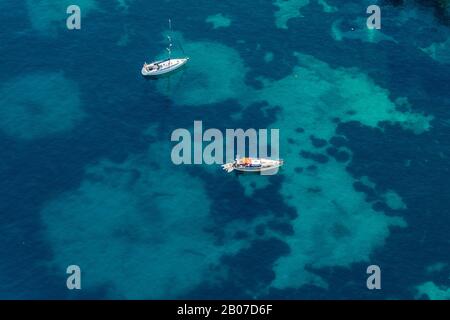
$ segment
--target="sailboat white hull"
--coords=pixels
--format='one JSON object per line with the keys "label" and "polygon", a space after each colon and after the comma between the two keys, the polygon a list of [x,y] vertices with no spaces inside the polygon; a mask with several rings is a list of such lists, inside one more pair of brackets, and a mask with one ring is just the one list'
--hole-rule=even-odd
{"label": "sailboat white hull", "polygon": [[262,172],[275,169],[281,167],[283,164],[283,160],[260,159],[256,158],[243,158],[241,159],[237,159],[236,161],[222,165],[222,168],[228,172],[236,171],[247,172]]}
{"label": "sailboat white hull", "polygon": [[235,167],[234,169],[238,171],[245,172],[262,172],[275,169],[281,167],[282,165],[282,163],[275,163],[277,164],[272,164],[264,166],[258,168],[250,167]]}
{"label": "sailboat white hull", "polygon": [[144,64],[143,68],[142,68],[141,72],[143,76],[156,76],[166,74],[171,72],[179,68],[188,62],[189,58],[179,58],[175,59],[168,59],[163,61],[159,61],[148,64]]}

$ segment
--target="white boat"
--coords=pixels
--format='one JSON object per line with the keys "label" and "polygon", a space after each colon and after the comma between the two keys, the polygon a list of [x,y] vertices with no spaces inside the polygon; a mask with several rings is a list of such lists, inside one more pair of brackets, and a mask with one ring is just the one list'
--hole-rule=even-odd
{"label": "white boat", "polygon": [[189,58],[185,57],[187,58],[180,58],[172,59],[170,58],[165,60],[153,62],[148,64],[144,62],[144,65],[141,71],[142,75],[145,76],[156,76],[168,73],[173,71],[179,68],[188,62]]}
{"label": "white boat", "polygon": [[[148,64],[144,63],[141,73],[144,76],[157,76],[169,73],[181,67],[187,63],[189,59],[188,57],[178,58],[171,58],[172,44],[171,36],[167,36],[169,42],[169,46],[165,49],[168,51],[168,59],[164,60],[156,61]],[[171,21],[169,18],[169,28],[171,31]]]}
{"label": "white boat", "polygon": [[274,160],[262,158],[239,158],[233,162],[222,165],[222,168],[229,173],[235,170],[245,172],[260,172],[269,170],[277,168],[283,165],[283,160]]}

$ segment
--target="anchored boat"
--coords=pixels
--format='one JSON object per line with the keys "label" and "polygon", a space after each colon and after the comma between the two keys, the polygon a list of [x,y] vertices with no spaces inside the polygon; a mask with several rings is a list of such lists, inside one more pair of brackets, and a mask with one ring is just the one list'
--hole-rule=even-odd
{"label": "anchored boat", "polygon": [[[172,40],[170,36],[167,36],[169,44],[166,49],[168,53],[168,58],[164,60],[151,62],[153,63],[148,63],[150,64],[144,63],[141,73],[144,76],[157,76],[169,73],[181,67],[187,63],[189,59],[188,57],[176,58],[171,58],[172,50]],[[169,27],[171,31],[171,21],[169,18]],[[183,52],[185,51],[181,48]]]}
{"label": "anchored boat", "polygon": [[153,62],[149,64],[146,63],[145,62],[141,72],[143,76],[156,76],[165,74],[173,71],[179,68],[188,62],[189,58],[185,57],[187,58],[180,58],[172,59],[170,58],[165,60]]}
{"label": "anchored boat", "polygon": [[283,165],[283,160],[274,160],[262,158],[241,158],[237,159],[233,162],[222,165],[222,168],[229,173],[235,170],[245,172],[260,172],[269,170],[277,168]]}

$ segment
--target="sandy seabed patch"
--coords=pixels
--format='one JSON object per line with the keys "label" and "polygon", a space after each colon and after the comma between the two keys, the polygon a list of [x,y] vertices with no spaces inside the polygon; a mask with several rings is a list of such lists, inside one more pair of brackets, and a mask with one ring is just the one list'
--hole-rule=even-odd
{"label": "sandy seabed patch", "polygon": [[450,287],[440,286],[436,285],[433,281],[429,281],[419,285],[415,288],[417,293],[416,295],[416,299],[426,297],[431,300],[449,300],[450,298]]}
{"label": "sandy seabed patch", "polygon": [[238,52],[231,48],[217,42],[186,42],[182,41],[185,52],[191,57],[187,65],[174,76],[172,82],[175,83],[182,80],[182,85],[178,86],[177,90],[167,91],[167,85],[165,81],[158,81],[157,88],[160,92],[168,96],[176,105],[201,106],[222,102],[229,99],[241,98],[246,93],[246,86],[244,80],[247,70]]}
{"label": "sandy seabed patch", "polygon": [[81,106],[80,92],[76,83],[69,79],[61,72],[52,72],[50,73],[38,73],[30,74],[13,79],[0,86],[0,104],[2,107],[0,110],[0,130],[12,137],[28,140],[44,137],[53,134],[61,133],[73,129],[85,116]]}
{"label": "sandy seabed patch", "polygon": [[[287,25],[288,21],[294,18],[303,17],[301,11],[304,7],[308,6],[311,2],[310,0],[274,0],[274,4],[278,9],[275,13],[275,23],[277,27],[283,29],[287,29],[288,27]],[[311,0],[319,4],[322,8],[323,12],[328,13],[336,12],[338,9],[330,5],[324,0]]]}
{"label": "sandy seabed patch", "polygon": [[220,13],[217,14],[208,16],[205,21],[208,23],[212,24],[213,28],[215,29],[222,28],[226,28],[230,26],[232,21],[231,20],[230,18]]}
{"label": "sandy seabed patch", "polygon": [[[384,244],[393,227],[406,227],[406,222],[399,216],[389,216],[372,208],[372,203],[367,202],[364,193],[357,192],[353,186],[355,179],[345,169],[351,159],[351,151],[341,148],[336,152],[345,152],[348,156],[343,159],[333,158],[322,148],[312,145],[311,136],[326,141],[334,137],[338,125],[337,118],[342,122],[357,121],[366,126],[377,127],[383,122],[395,123],[414,134],[420,134],[430,129],[431,117],[419,113],[398,111],[398,105],[407,105],[405,99],[391,101],[387,90],[379,87],[366,75],[355,69],[333,68],[309,55],[297,54],[298,62],[291,75],[277,81],[265,81],[263,89],[254,92],[253,101],[264,101],[273,106],[282,106],[276,122],[271,127],[280,129],[281,156],[286,162],[281,172],[284,178],[281,188],[281,193],[286,203],[296,209],[298,216],[292,223],[295,235],[281,237],[283,241],[287,242],[291,250],[290,254],[279,258],[274,267],[275,277],[272,286],[278,288],[295,288],[309,283],[326,288],[327,283],[319,276],[311,270],[335,266],[348,267],[353,263],[365,261],[369,262],[372,252]],[[405,208],[405,204],[395,191],[390,190],[384,195],[380,195],[393,209],[400,210]]]}
{"label": "sandy seabed patch", "polygon": [[114,163],[106,159],[87,168],[84,180],[76,190],[69,191],[48,203],[42,211],[42,219],[46,229],[46,235],[53,249],[54,257],[50,267],[60,269],[72,264],[80,265],[83,273],[83,285],[90,290],[98,288],[107,288],[108,298],[176,298],[182,296],[206,279],[211,279],[213,275],[212,267],[216,265],[223,254],[238,251],[240,247],[237,242],[229,243],[225,246],[216,245],[214,236],[210,230],[211,224],[209,213],[210,201],[205,191],[205,187],[202,181],[189,175],[179,168],[173,170],[170,159],[165,159],[164,155],[170,155],[168,148],[160,143],[151,145],[147,154],[131,155],[124,163]]}

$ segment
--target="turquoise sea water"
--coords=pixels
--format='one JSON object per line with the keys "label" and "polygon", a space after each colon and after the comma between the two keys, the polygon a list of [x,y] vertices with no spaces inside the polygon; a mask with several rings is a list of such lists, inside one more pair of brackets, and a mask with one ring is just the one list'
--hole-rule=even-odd
{"label": "turquoise sea water", "polygon": [[[204,298],[351,299],[450,299],[450,192],[450,9],[439,9],[429,1],[345,1],[329,0],[205,1],[84,0],[74,1],[30,0],[13,2],[0,0],[0,235],[0,298],[118,299]],[[280,155],[286,163],[277,176],[227,175],[217,166],[199,165],[175,166],[170,160],[172,130],[192,127],[195,120],[202,120],[205,128],[280,128]],[[139,76],[142,63],[163,54],[170,17],[174,31],[175,55],[182,54],[181,48],[192,58],[186,68],[170,77],[150,81]],[[65,27],[66,7],[78,3],[82,12],[82,30],[70,31]],[[82,269],[82,290],[70,292],[66,287],[66,268],[74,263]],[[382,271],[382,290],[369,291],[366,287],[366,266],[378,264]],[[366,7],[377,2],[382,11],[382,30],[366,29]]]}

